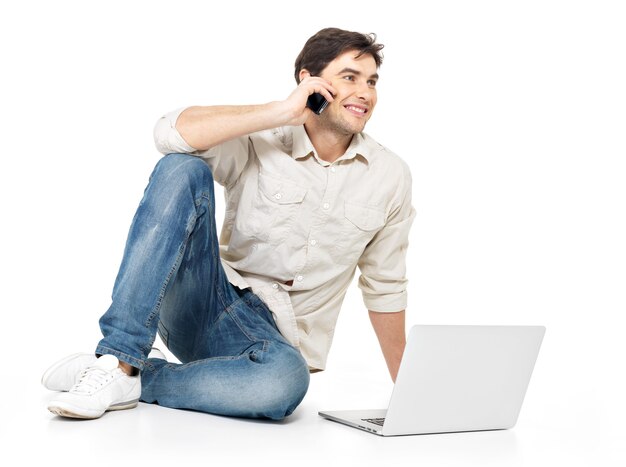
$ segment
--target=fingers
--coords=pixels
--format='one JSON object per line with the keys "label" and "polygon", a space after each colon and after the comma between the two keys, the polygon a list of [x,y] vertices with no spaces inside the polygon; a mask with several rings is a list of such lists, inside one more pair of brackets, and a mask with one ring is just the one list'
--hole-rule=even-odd
{"label": "fingers", "polygon": [[307,96],[316,93],[318,93],[325,97],[324,98],[330,102],[334,101],[334,96],[337,92],[330,82],[322,78],[309,76],[302,80],[299,87],[307,90]]}
{"label": "fingers", "polygon": [[333,102],[337,91],[330,82],[320,77],[314,77],[309,75],[303,78],[297,87],[284,102],[286,121],[286,125],[302,125],[313,113],[307,106],[307,100],[311,94],[318,93],[324,97],[329,102]]}
{"label": "fingers", "polygon": [[330,87],[331,90],[323,87],[316,91],[317,92],[323,95],[328,102],[330,102],[334,101],[334,95],[335,93],[334,88]]}

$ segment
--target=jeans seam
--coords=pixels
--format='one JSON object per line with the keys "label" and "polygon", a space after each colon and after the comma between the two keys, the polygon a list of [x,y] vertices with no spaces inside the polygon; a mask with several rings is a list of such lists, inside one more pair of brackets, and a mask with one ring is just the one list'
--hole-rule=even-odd
{"label": "jeans seam", "polygon": [[[175,371],[178,371],[198,365],[204,363],[208,361],[227,361],[244,359],[246,360],[250,359],[248,353],[243,354],[234,356],[224,356],[210,357],[193,361],[183,364],[168,363],[168,364],[163,366]],[[260,351],[265,352],[267,349],[267,341],[257,341],[259,342],[263,342],[263,348],[252,351],[253,352],[258,352]]]}
{"label": "jeans seam", "polygon": [[[182,261],[183,256],[189,241],[189,239],[193,230],[187,227],[186,237],[179,248],[178,254],[174,263],[161,287],[157,302],[148,317],[145,323],[145,327],[150,328],[152,321],[157,315],[160,309],[168,285],[176,270],[177,271]],[[187,224],[188,226],[191,224],[195,226],[198,216],[196,211],[190,220]]]}
{"label": "jeans seam", "polygon": [[[212,201],[214,197],[214,193],[208,192],[202,192],[201,196],[196,202],[198,206],[201,204],[203,198],[207,200],[208,219],[214,224],[215,224],[215,214]],[[225,297],[220,287],[217,287],[217,280],[220,273],[213,275],[211,287],[216,290],[216,294],[224,309],[228,307]],[[217,269],[221,268],[221,258],[219,254],[219,238],[217,238],[217,248],[213,249],[212,256],[213,263]],[[217,231],[216,225],[211,225],[210,231]]]}

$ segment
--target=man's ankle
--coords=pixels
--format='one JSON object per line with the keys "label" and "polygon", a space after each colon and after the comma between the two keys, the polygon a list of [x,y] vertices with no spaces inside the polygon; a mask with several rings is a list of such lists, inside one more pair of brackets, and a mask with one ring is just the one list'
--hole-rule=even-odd
{"label": "man's ankle", "polygon": [[138,374],[139,370],[136,368],[125,362],[119,361],[119,362],[118,366],[129,376],[134,376]]}

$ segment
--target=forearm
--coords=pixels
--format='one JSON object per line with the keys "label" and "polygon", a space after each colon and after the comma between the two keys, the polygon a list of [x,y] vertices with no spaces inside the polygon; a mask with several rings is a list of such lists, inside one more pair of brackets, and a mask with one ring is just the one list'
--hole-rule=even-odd
{"label": "forearm", "polygon": [[202,151],[235,138],[262,130],[291,125],[292,126],[302,125],[312,113],[306,106],[308,96],[315,92],[321,93],[327,100],[333,101],[332,93],[336,91],[330,83],[321,78],[308,76],[301,81],[299,85],[286,100],[271,102],[267,104],[243,106],[195,106],[187,108],[179,115],[175,125],[178,132],[189,146],[197,150]]}
{"label": "forearm", "polygon": [[202,151],[240,136],[267,129],[282,126],[288,121],[284,104],[280,102],[272,102],[267,104],[243,106],[196,106],[185,109],[180,115],[176,123],[176,128],[187,143],[194,148]]}
{"label": "forearm", "polygon": [[392,379],[395,382],[406,343],[405,324],[405,311],[388,313],[380,312],[375,312],[370,310],[369,314],[372,325],[376,334],[388,368]]}

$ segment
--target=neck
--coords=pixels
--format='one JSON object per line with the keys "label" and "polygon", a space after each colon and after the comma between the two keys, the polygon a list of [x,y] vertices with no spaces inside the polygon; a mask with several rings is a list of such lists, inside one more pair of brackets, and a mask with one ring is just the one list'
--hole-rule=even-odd
{"label": "neck", "polygon": [[348,134],[339,134],[335,131],[323,127],[315,122],[307,121],[304,126],[307,133],[318,155],[321,159],[331,163],[335,161],[345,153],[351,142],[354,135]]}

